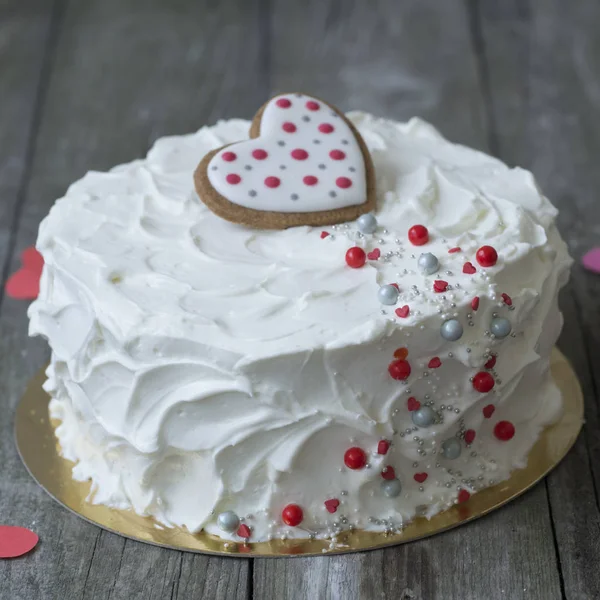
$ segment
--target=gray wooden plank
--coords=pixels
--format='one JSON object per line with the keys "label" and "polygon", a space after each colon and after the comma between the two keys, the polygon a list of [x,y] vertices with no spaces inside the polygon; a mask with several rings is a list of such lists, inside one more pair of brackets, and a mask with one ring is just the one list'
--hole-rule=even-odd
{"label": "gray wooden plank", "polygon": [[[431,121],[450,138],[485,149],[489,147],[486,126],[489,120],[470,34],[470,19],[463,2],[425,3],[414,0],[400,3],[381,0],[377,2],[307,2],[293,9],[283,0],[273,2],[272,83],[275,92],[300,87],[330,100],[345,109],[358,108],[402,120],[417,114]],[[350,556],[295,559],[284,563],[261,559],[254,560],[254,595],[260,598],[395,598],[476,600],[501,598],[550,600],[561,597],[560,580],[555,562],[551,520],[545,487],[541,485],[510,505],[478,521],[436,537],[395,548]]]}
{"label": "gray wooden plank", "polygon": [[[84,3],[72,1],[67,6],[35,144],[35,152],[16,234],[16,245],[19,250],[35,241],[38,224],[69,184],[90,169],[104,169],[145,154],[153,140],[162,135],[189,132],[226,115],[249,116],[264,99],[261,77],[255,76],[260,44],[256,31],[258,4],[241,0],[189,1],[96,0]],[[12,418],[0,422],[0,452],[3,464],[0,495],[5,520],[32,526],[40,535],[41,543],[32,556],[13,562],[0,561],[0,597],[16,600],[23,598],[247,598],[250,561],[190,556],[129,541],[96,528],[64,510],[38,489],[19,462],[12,437]],[[6,298],[0,309],[0,390],[7,413],[11,415],[29,377],[49,358],[44,341],[27,339],[26,304]],[[9,270],[17,269],[17,258],[13,257]]]}
{"label": "gray wooden plank", "polygon": [[[493,105],[492,121],[500,155],[510,162],[522,164],[533,170],[543,188],[560,210],[559,227],[576,259],[600,241],[600,207],[596,199],[600,177],[595,160],[600,144],[600,128],[597,117],[600,106],[600,91],[597,74],[600,70],[600,44],[597,33],[600,22],[600,7],[595,2],[563,3],[551,0],[499,3],[483,0],[478,8],[485,62]],[[599,438],[600,420],[598,401],[599,380],[597,350],[600,337],[600,322],[597,299],[600,293],[600,280],[575,264],[570,287],[562,297],[565,325],[559,344],[574,365],[584,388],[586,426],[573,451],[547,481],[565,597],[576,600],[600,597],[600,574],[590,566],[600,561],[600,514],[598,501],[600,446]]]}

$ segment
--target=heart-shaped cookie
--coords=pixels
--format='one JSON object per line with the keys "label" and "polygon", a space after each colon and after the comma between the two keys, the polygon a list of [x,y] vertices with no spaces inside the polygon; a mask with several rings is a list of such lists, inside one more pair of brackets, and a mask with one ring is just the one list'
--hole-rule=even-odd
{"label": "heart-shaped cookie", "polygon": [[302,225],[323,226],[352,220],[375,208],[375,180],[372,160],[363,139],[350,121],[336,108],[318,98],[298,93],[277,95],[262,106],[253,120],[250,130],[250,139],[222,147],[207,154],[201,161],[194,174],[195,187],[201,201],[213,212],[224,219],[256,228],[279,229]]}

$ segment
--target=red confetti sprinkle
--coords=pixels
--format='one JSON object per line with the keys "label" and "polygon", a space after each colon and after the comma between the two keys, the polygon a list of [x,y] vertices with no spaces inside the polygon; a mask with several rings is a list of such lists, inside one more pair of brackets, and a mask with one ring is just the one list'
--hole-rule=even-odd
{"label": "red confetti sprinkle", "polygon": [[472,274],[476,273],[476,269],[475,268],[471,262],[466,262],[463,267],[463,273],[468,274]]}
{"label": "red confetti sprinkle", "polygon": [[30,530],[22,527],[5,525],[0,525],[0,558],[13,558],[21,556],[32,550],[37,545],[39,538],[37,534]]}
{"label": "red confetti sprinkle", "polygon": [[465,431],[464,437],[465,443],[471,445],[474,440],[476,436],[476,432],[472,429],[469,429]]}
{"label": "red confetti sprinkle", "polygon": [[333,149],[335,150],[330,151],[329,156],[334,160],[341,160],[345,159],[346,155],[344,152],[338,149]]}
{"label": "red confetti sprinkle", "polygon": [[380,440],[378,443],[377,449],[377,453],[381,455],[385,455],[388,451],[390,446],[390,442],[387,440]]}
{"label": "red confetti sprinkle", "polygon": [[471,496],[471,494],[466,490],[463,489],[459,491],[457,498],[459,503],[463,503],[469,500]]}
{"label": "red confetti sprinkle", "polygon": [[323,239],[329,236],[330,235],[329,232],[323,231],[322,231],[320,235],[321,239]]}
{"label": "red confetti sprinkle", "polygon": [[422,225],[413,225],[408,231],[408,237],[410,242],[414,245],[419,246],[423,245],[427,243],[429,239],[429,235],[428,231],[426,227]]}
{"label": "red confetti sprinkle", "polygon": [[473,298],[471,302],[471,306],[472,310],[477,311],[479,307],[480,300],[478,296],[477,296]]}
{"label": "red confetti sprinkle", "polygon": [[337,499],[329,499],[324,502],[326,509],[329,513],[335,513],[341,502]]}
{"label": "red confetti sprinkle", "polygon": [[417,410],[419,409],[421,405],[420,402],[413,397],[409,397],[407,401],[407,406],[408,410],[412,412],[412,411]]}
{"label": "red confetti sprinkle", "polygon": [[448,251],[448,253],[452,254],[454,253],[461,252],[461,248],[459,247],[453,247],[455,248],[450,248]]}
{"label": "red confetti sprinkle", "polygon": [[331,124],[327,123],[324,123],[319,125],[318,129],[321,133],[328,134],[333,132],[334,128]]}
{"label": "red confetti sprinkle", "polygon": [[263,160],[267,158],[268,154],[265,150],[261,149],[256,149],[252,151],[252,157],[258,160]]}
{"label": "red confetti sprinkle", "polygon": [[501,294],[501,295],[505,304],[509,306],[512,306],[513,303],[511,298],[508,294],[504,293]]}
{"label": "red confetti sprinkle", "polygon": [[237,174],[228,174],[226,177],[226,181],[230,184],[235,185],[239,184],[241,181],[241,177]]}
{"label": "red confetti sprinkle", "polygon": [[399,359],[401,360],[396,360],[390,363],[388,367],[388,371],[391,377],[396,380],[406,380],[410,376],[411,370],[410,364],[405,360]]}
{"label": "red confetti sprinkle", "polygon": [[349,468],[354,470],[361,469],[366,465],[367,460],[365,452],[361,448],[357,447],[351,447],[345,452],[344,457],[344,464]]}
{"label": "red confetti sprinkle", "polygon": [[495,265],[497,261],[498,257],[496,250],[490,246],[483,246],[477,250],[476,257],[477,262],[483,267],[490,267]]}
{"label": "red confetti sprinkle", "polygon": [[303,513],[302,509],[299,505],[295,504],[287,504],[282,511],[282,519],[285,524],[293,527],[298,526],[302,522],[303,518]]}
{"label": "red confetti sprinkle", "polygon": [[228,151],[227,151],[222,154],[222,159],[226,161],[227,162],[231,162],[235,160],[236,160],[237,156],[234,152]]}
{"label": "red confetti sprinkle", "polygon": [[488,372],[480,371],[474,376],[472,384],[475,390],[481,393],[486,393],[492,390],[495,384],[494,379]]}
{"label": "red confetti sprinkle", "polygon": [[428,366],[428,368],[435,369],[439,368],[442,364],[442,363],[439,357],[434,357],[429,361]]}
{"label": "red confetti sprinkle", "polygon": [[268,176],[270,177],[265,178],[264,182],[267,187],[272,188],[278,188],[281,182],[279,178],[272,176]]}
{"label": "red confetti sprinkle", "polygon": [[303,178],[303,183],[306,185],[312,186],[317,184],[319,179],[315,176],[309,175]]}
{"label": "red confetti sprinkle", "polygon": [[401,307],[396,309],[395,312],[396,315],[401,318],[405,318],[409,316],[410,309],[408,305],[405,305]]}
{"label": "red confetti sprinkle", "polygon": [[286,98],[280,98],[276,101],[276,105],[281,108],[289,108],[292,104],[290,100]]}
{"label": "red confetti sprinkle", "polygon": [[34,247],[29,247],[22,252],[21,257],[22,268],[10,276],[6,283],[5,289],[8,296],[14,299],[34,299],[38,297],[40,280],[44,264],[43,256]]}
{"label": "red confetti sprinkle", "polygon": [[425,472],[421,472],[423,473],[415,473],[413,477],[415,481],[417,481],[419,483],[423,483],[428,478],[428,474]]}
{"label": "red confetti sprinkle", "polygon": [[378,260],[381,254],[379,249],[377,248],[367,254],[367,258],[370,260]]}
{"label": "red confetti sprinkle", "polygon": [[291,153],[292,158],[296,160],[306,160],[308,157],[308,153],[306,150],[302,149],[293,149]]}
{"label": "red confetti sprinkle", "polygon": [[242,538],[247,539],[251,537],[251,531],[247,524],[241,524],[237,530],[237,535]]}
{"label": "red confetti sprinkle", "polygon": [[484,365],[486,369],[491,369],[495,366],[496,362],[496,356],[492,356]]}
{"label": "red confetti sprinkle", "polygon": [[491,404],[484,407],[482,413],[483,411],[484,418],[489,419],[494,414],[495,410],[495,405]]}
{"label": "red confetti sprinkle", "polygon": [[336,184],[339,188],[344,189],[350,188],[352,185],[352,180],[346,177],[338,177],[336,180]]}
{"label": "red confetti sprinkle", "polygon": [[394,358],[401,359],[405,359],[408,355],[409,353],[407,348],[403,347],[399,348],[394,351]]}
{"label": "red confetti sprinkle", "polygon": [[386,480],[390,480],[395,479],[395,471],[393,467],[391,466],[386,466],[382,469],[381,474],[381,476]]}
{"label": "red confetti sprinkle", "polygon": [[509,421],[499,421],[494,428],[494,436],[501,441],[507,441],[513,438],[515,434],[515,428],[513,424]]}
{"label": "red confetti sprinkle", "polygon": [[345,258],[347,265],[353,268],[360,268],[365,265],[366,259],[366,255],[363,249],[357,246],[356,246],[349,249],[346,253]]}
{"label": "red confetti sprinkle", "polygon": [[448,286],[448,282],[443,280],[435,280],[433,285],[433,289],[435,293],[441,293],[446,291]]}
{"label": "red confetti sprinkle", "polygon": [[290,122],[287,122],[283,123],[282,128],[285,132],[290,133],[291,133],[295,132],[297,128],[296,128],[295,124],[294,124]]}
{"label": "red confetti sprinkle", "polygon": [[320,109],[320,104],[315,101],[307,101],[306,103],[306,107],[308,110],[315,111]]}

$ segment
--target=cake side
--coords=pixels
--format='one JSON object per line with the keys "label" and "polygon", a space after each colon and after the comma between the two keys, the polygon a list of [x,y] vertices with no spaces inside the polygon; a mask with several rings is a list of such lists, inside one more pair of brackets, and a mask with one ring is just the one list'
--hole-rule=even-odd
{"label": "cake side", "polygon": [[[30,307],[31,333],[47,337],[53,351],[47,388],[53,396],[51,410],[63,422],[56,430],[65,456],[76,462],[74,477],[93,480],[94,500],[156,517],[161,522],[237,538],[220,527],[216,516],[228,510],[245,519],[256,541],[275,536],[335,535],[336,528],[392,529],[418,514],[432,514],[456,502],[462,490],[469,493],[508,477],[513,468],[522,466],[541,429],[560,414],[561,397],[548,375],[548,358],[562,325],[556,295],[566,280],[570,258],[554,226],[555,210],[539,191],[530,173],[508,167],[487,155],[447,142],[430,126],[416,119],[404,125],[353,112],[350,117],[370,149],[378,179],[377,232],[363,235],[353,223],[323,230],[305,227],[276,232],[251,230],[220,220],[195,199],[190,175],[199,158],[211,149],[247,137],[248,122],[232,120],[187,136],[160,139],[144,161],[135,161],[104,174],[92,173],[73,185],[42,224],[37,246],[46,261],[39,299]],[[363,246],[371,257],[362,269],[349,269],[343,259],[348,247]],[[431,237],[424,247],[411,246],[405,231],[417,222],[427,225]],[[387,366],[406,352],[412,374],[403,382],[391,378]],[[481,245],[492,245],[500,255],[496,266],[484,269],[473,258]],[[286,527],[281,520],[282,508],[292,502],[304,508],[300,527]],[[400,294],[394,307],[379,303],[379,286],[396,282]],[[494,314],[511,322],[511,334],[500,340],[489,335]],[[350,469],[344,455],[352,447],[364,450],[368,467]],[[435,255],[441,267],[428,276],[417,266],[421,251]],[[451,342],[440,334],[445,322],[455,319],[463,325],[462,338]],[[471,379],[481,372],[490,373],[495,387],[484,394],[474,389]],[[505,440],[498,438],[497,424],[513,424],[514,436]],[[434,290],[436,280],[448,283],[444,293]]]}

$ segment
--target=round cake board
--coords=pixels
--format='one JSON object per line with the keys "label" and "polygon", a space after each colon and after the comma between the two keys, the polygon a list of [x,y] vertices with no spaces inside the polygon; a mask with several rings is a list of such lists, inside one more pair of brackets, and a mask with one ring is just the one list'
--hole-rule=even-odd
{"label": "round cake board", "polygon": [[517,497],[536,484],[557,465],[573,445],[583,424],[583,395],[575,373],[565,357],[555,348],[551,358],[551,374],[562,392],[565,412],[559,421],[545,429],[530,454],[526,468],[515,471],[509,479],[472,495],[470,499],[428,519],[421,517],[408,524],[401,533],[389,535],[362,531],[345,532],[339,535],[337,544],[330,546],[330,540],[278,540],[256,543],[228,542],[203,532],[194,534],[182,528],[167,528],[150,517],[142,517],[129,510],[113,509],[86,501],[90,492],[90,481],[80,482],[71,479],[73,463],[61,457],[58,442],[54,435],[54,428],[59,424],[48,417],[49,395],[41,388],[45,380],[44,369],[40,370],[30,382],[17,408],[16,417],[16,440],[19,453],[28,471],[44,490],[65,507],[84,519],[114,533],[142,542],[179,550],[229,556],[272,557],[327,555],[376,549],[413,541],[445,531],[485,515]]}

